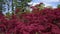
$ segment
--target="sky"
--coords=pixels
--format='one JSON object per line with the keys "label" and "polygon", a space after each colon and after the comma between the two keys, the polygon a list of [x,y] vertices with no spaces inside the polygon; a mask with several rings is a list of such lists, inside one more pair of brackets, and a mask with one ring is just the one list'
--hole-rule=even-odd
{"label": "sky", "polygon": [[60,4],[60,0],[33,0],[29,3],[32,4],[33,4],[33,6],[40,3],[41,2],[42,2],[46,5],[44,6],[53,6],[51,7],[56,8],[57,5]]}

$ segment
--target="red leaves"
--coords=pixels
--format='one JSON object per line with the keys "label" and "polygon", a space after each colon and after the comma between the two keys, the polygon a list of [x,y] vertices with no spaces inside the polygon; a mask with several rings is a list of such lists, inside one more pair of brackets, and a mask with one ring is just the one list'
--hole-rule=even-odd
{"label": "red leaves", "polygon": [[[33,12],[28,14],[26,13],[23,14],[23,13],[19,15],[12,15],[10,20],[9,20],[5,18],[7,17],[0,15],[1,18],[0,19],[0,31],[5,33],[6,34],[35,34],[39,33],[37,34],[60,34],[60,9],[56,8],[58,9],[52,9],[46,8],[42,10],[36,9],[38,8],[33,7],[34,11],[33,9]],[[19,9],[18,9],[15,11],[19,11]],[[37,12],[34,12],[35,11]],[[37,32],[37,33],[36,33],[36,32]]]}

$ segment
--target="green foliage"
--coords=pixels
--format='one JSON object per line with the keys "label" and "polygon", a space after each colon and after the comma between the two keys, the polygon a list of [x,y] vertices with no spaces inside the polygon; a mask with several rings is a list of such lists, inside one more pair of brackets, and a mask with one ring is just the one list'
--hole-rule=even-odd
{"label": "green foliage", "polygon": [[29,2],[33,0],[25,0],[25,2]]}
{"label": "green foliage", "polygon": [[3,0],[0,0],[0,11],[2,11],[2,4]]}
{"label": "green foliage", "polygon": [[15,8],[22,8],[27,6],[28,4],[28,2],[32,1],[30,0],[19,0],[22,2],[16,1],[18,0],[13,0],[14,3],[12,4],[14,4],[18,7]]}
{"label": "green foliage", "polygon": [[22,2],[20,2],[16,0],[15,0],[13,1],[16,6],[16,8],[20,8],[21,11],[20,12],[22,11],[23,13],[25,9],[26,11],[26,7],[30,5],[27,4],[33,0],[19,0]]}
{"label": "green foliage", "polygon": [[60,4],[59,3],[57,7],[60,8]]}
{"label": "green foliage", "polygon": [[0,0],[0,2],[3,2],[3,0]]}
{"label": "green foliage", "polygon": [[45,4],[41,3],[43,4],[40,4],[36,7],[39,8],[40,10],[44,9]]}
{"label": "green foliage", "polygon": [[[13,5],[12,9],[15,5],[17,7],[15,8],[20,8],[21,10],[21,11],[26,9],[26,6],[28,6],[28,3],[33,0],[19,0],[19,1],[17,0],[13,0]],[[19,2],[20,1],[22,2]]]}

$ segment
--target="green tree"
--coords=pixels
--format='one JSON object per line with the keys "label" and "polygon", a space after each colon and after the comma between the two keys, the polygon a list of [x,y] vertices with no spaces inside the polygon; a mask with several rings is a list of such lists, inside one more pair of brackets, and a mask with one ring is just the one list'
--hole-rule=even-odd
{"label": "green tree", "polygon": [[2,4],[4,4],[3,0],[0,0],[0,14],[2,14]]}
{"label": "green tree", "polygon": [[58,4],[57,8],[60,8],[60,4]]}
{"label": "green tree", "polygon": [[16,5],[16,9],[17,8],[25,9],[26,6],[30,6],[27,4],[33,0],[18,0],[20,1],[16,0],[13,0],[13,5]]}

